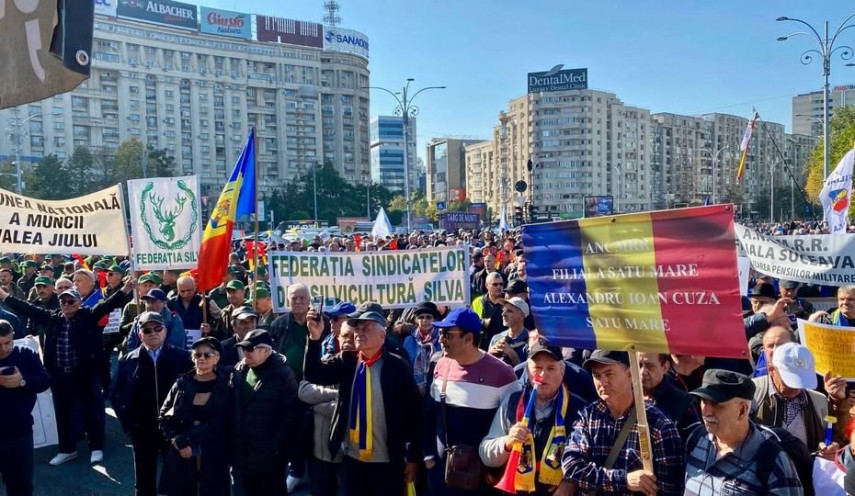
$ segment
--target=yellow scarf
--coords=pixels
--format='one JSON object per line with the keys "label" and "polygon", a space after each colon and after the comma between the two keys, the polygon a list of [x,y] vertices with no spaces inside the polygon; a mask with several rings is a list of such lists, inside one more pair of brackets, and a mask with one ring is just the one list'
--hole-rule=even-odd
{"label": "yellow scarf", "polygon": [[[561,461],[566,440],[565,419],[571,394],[563,384],[557,394],[554,415],[554,422],[541,458],[535,468],[534,463],[535,443],[530,429],[527,438],[522,447],[517,468],[517,474],[513,481],[517,492],[532,492],[536,491],[535,478],[537,472],[537,481],[545,485],[555,486],[561,483],[562,479]],[[523,422],[527,429],[531,422],[530,415],[522,415],[523,394],[521,395],[517,410],[517,420]],[[536,393],[532,391],[532,400]]]}
{"label": "yellow scarf", "polygon": [[362,357],[358,366],[351,399],[349,421],[349,440],[358,447],[358,456],[360,461],[369,461],[373,454],[373,421],[371,367],[382,355],[382,348],[375,356],[367,360]]}

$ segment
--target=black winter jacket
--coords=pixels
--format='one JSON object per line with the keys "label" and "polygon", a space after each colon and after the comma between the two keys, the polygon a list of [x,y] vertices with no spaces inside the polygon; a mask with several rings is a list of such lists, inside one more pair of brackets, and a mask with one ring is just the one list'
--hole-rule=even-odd
{"label": "black winter jacket", "polygon": [[262,365],[253,369],[259,380],[250,399],[244,404],[242,391],[249,368],[243,360],[236,365],[229,380],[230,398],[229,422],[231,426],[230,441],[232,465],[245,474],[273,472],[284,469],[288,460],[290,441],[296,434],[297,384],[293,371],[288,367],[284,356],[274,352]]}
{"label": "black winter jacket", "polygon": [[[111,404],[124,431],[129,434],[140,427],[156,427],[163,403],[178,377],[193,368],[189,352],[164,344],[155,365],[142,345],[120,358],[115,379],[112,385],[110,394]],[[153,367],[153,374],[148,373],[147,367]],[[140,398],[150,398],[150,402],[145,400],[140,403]]]}
{"label": "black winter jacket", "polygon": [[100,374],[103,361],[103,330],[97,323],[115,309],[123,307],[126,295],[120,290],[91,308],[81,307],[68,322],[59,310],[47,310],[10,296],[5,301],[6,305],[15,312],[19,313],[44,326],[45,331],[44,364],[49,373],[57,373],[57,339],[66,322],[70,323],[69,337],[78,359],[78,368],[84,376],[96,377]]}

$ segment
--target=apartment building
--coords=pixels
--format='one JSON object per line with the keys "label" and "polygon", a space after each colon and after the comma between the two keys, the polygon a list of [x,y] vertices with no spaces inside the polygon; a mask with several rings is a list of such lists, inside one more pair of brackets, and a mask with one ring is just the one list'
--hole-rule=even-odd
{"label": "apartment building", "polygon": [[[50,154],[68,158],[76,145],[90,148],[94,155],[108,159],[123,141],[133,137],[154,148],[164,148],[176,158],[177,174],[199,174],[204,194],[216,194],[227,178],[253,126],[257,130],[259,186],[263,195],[323,161],[330,161],[347,181],[360,181],[369,171],[369,81],[367,37],[346,29],[347,36],[326,36],[320,24],[208,8],[164,0],[133,2],[96,3],[91,78],[72,92],[21,107],[0,111],[0,118],[11,125],[0,136],[0,159],[21,155],[24,167]],[[171,16],[178,9],[188,12],[186,16]]]}
{"label": "apartment building", "polygon": [[443,201],[462,200],[467,198],[466,170],[465,161],[465,151],[467,146],[480,142],[480,140],[468,140],[452,138],[433,138],[426,148],[426,198],[430,201]]}
{"label": "apartment building", "polygon": [[[824,116],[823,107],[824,92],[820,90],[794,96],[792,100],[792,127],[793,133],[810,136],[817,138],[822,137]],[[829,98],[828,102],[829,114],[833,116],[833,109],[855,104],[855,84],[844,85],[834,86],[829,93]]]}
{"label": "apartment building", "polygon": [[[407,119],[407,136],[405,140],[403,118],[399,116],[377,116],[370,122],[370,153],[371,181],[385,187],[390,191],[396,194],[405,194],[405,172],[409,174],[409,187],[411,192],[418,190],[419,186],[419,176],[416,138],[417,134],[417,120],[414,116]],[[405,152],[406,154],[406,168],[405,165]]]}

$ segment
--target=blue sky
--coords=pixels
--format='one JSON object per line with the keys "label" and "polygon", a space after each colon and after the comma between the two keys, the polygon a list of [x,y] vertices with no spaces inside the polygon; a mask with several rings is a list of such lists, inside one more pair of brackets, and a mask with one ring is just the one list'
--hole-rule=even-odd
{"label": "blue sky", "polygon": [[[414,102],[421,109],[418,125],[419,154],[430,137],[449,135],[488,137],[507,101],[526,93],[526,72],[546,70],[561,62],[567,68],[588,67],[589,87],[614,92],[627,104],[649,108],[653,112],[695,113],[720,112],[749,116],[754,105],[765,120],[780,122],[791,128],[791,97],[797,94],[822,88],[822,63],[818,60],[803,66],[798,58],[803,51],[817,46],[805,36],[778,43],[775,38],[802,29],[797,23],[774,21],[782,15],[804,19],[821,31],[823,22],[829,19],[832,32],[855,8],[855,1],[740,0],[686,1],[546,0],[340,0],[342,27],[359,30],[369,36],[371,84],[398,90],[409,76],[416,79],[415,87],[445,85],[448,89],[424,92]],[[322,0],[274,1],[270,0],[202,0],[202,5],[320,22],[324,13]],[[855,70],[837,56],[832,63],[831,85],[855,83]],[[390,114],[396,105],[390,95],[374,90],[371,103],[371,115]],[[842,33],[836,45],[855,45],[855,27]]]}

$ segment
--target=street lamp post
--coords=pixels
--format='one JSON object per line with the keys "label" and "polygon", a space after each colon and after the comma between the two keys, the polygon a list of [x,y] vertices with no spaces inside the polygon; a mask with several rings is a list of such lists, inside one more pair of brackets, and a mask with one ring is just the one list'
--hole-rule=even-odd
{"label": "street lamp post", "polygon": [[[23,187],[21,159],[22,137],[22,129],[24,125],[33,118],[45,115],[43,112],[36,112],[21,121],[19,114],[19,109],[15,108],[15,120],[7,119],[7,122],[12,126],[17,128],[16,135],[15,163],[16,189],[16,194],[21,195]],[[62,112],[54,112],[47,115],[60,115]]]}
{"label": "street lamp post", "polygon": [[[725,150],[730,148],[730,144],[725,144],[714,153],[711,156],[712,181],[711,204],[717,204],[717,174],[716,161],[720,154]],[[709,154],[711,153],[705,149],[700,149],[700,151]]]}
{"label": "street lamp post", "polygon": [[370,221],[371,217],[371,213],[370,204],[371,203],[370,196],[370,189],[372,181],[369,174],[365,176],[366,180],[366,207],[367,217]]}
{"label": "street lamp post", "polygon": [[785,41],[793,36],[804,35],[810,37],[819,44],[819,49],[809,49],[802,53],[800,59],[802,64],[806,65],[812,62],[813,58],[812,54],[820,55],[823,65],[823,75],[824,79],[823,94],[823,106],[824,174],[824,178],[828,176],[829,166],[829,108],[828,104],[829,94],[829,80],[832,55],[838,50],[842,50],[840,54],[841,59],[848,60],[853,57],[853,49],[845,45],[834,47],[838,36],[845,30],[854,26],[855,24],[845,24],[855,16],[855,12],[843,21],[831,37],[829,37],[829,21],[824,22],[824,36],[820,36],[819,32],[810,24],[803,20],[783,16],[776,19],[778,21],[791,21],[803,24],[811,31],[801,31],[777,38],[778,41]]}
{"label": "street lamp post", "polygon": [[410,85],[414,80],[414,78],[408,78],[401,92],[394,92],[386,88],[374,86],[368,86],[367,89],[375,89],[385,91],[394,97],[398,104],[395,113],[401,113],[404,142],[404,156],[403,160],[405,181],[404,182],[406,202],[406,211],[407,231],[411,232],[411,217],[412,201],[410,193],[409,162],[409,133],[408,128],[410,116],[416,117],[419,111],[418,107],[411,105],[416,96],[424,91],[432,89],[445,89],[445,86],[432,86],[421,88],[410,96]]}

